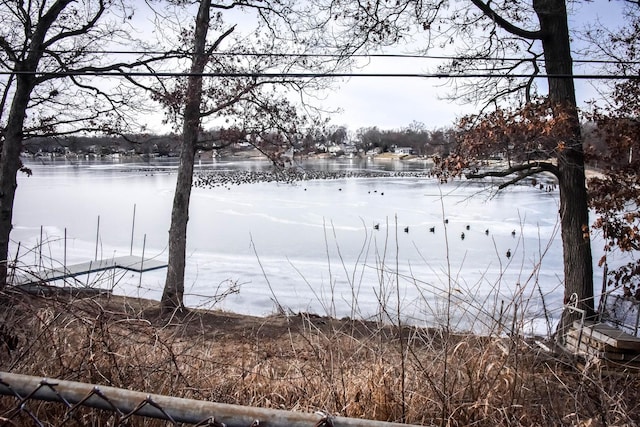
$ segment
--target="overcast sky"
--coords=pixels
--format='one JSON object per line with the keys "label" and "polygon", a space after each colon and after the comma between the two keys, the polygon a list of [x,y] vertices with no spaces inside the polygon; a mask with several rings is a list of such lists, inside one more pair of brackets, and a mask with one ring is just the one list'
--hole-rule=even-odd
{"label": "overcast sky", "polygon": [[[337,84],[337,88],[330,94],[325,102],[327,106],[339,108],[343,111],[332,117],[332,124],[345,126],[351,130],[356,130],[362,127],[377,126],[382,129],[397,129],[406,127],[414,121],[423,123],[428,129],[432,129],[450,126],[457,116],[473,113],[477,108],[472,105],[462,105],[442,99],[450,91],[450,87],[444,86],[445,80],[427,78],[371,77],[354,77],[345,82]],[[433,72],[434,61],[415,61],[400,59],[378,59],[360,71],[364,73],[424,73]]]}
{"label": "overcast sky", "polygon": [[[475,105],[464,105],[442,99],[451,92],[450,86],[444,86],[446,80],[415,78],[386,78],[358,77],[341,84],[327,99],[327,105],[342,108],[342,113],[333,117],[332,124],[347,126],[351,131],[362,127],[377,126],[383,129],[398,129],[406,127],[414,121],[423,123],[428,129],[432,129],[449,126],[459,117],[477,112],[479,107]],[[580,2],[573,6],[570,25],[588,21],[594,23],[596,19],[612,28],[621,22],[622,1],[594,0],[592,3]],[[403,59],[375,59],[362,72],[376,72],[399,73],[407,72],[426,73],[434,71],[436,62],[429,60],[414,61]],[[576,91],[580,103],[598,96],[591,82],[576,79]],[[574,67],[574,73],[585,73],[584,69]]]}
{"label": "overcast sky", "polygon": [[[340,113],[331,116],[331,125],[345,126],[352,131],[365,127],[377,126],[381,129],[399,129],[408,127],[413,121],[423,123],[427,129],[449,127],[461,116],[479,112],[479,106],[471,104],[465,105],[444,99],[445,95],[453,93],[446,80],[434,78],[362,77],[353,77],[336,83],[336,88],[325,95],[323,105],[331,109],[340,109]],[[594,23],[598,20],[610,29],[621,22],[622,0],[595,0],[570,3],[570,27],[581,27],[585,21]],[[364,73],[433,73],[438,65],[438,61],[425,59],[381,58],[371,58],[367,66],[354,71]],[[580,103],[598,96],[596,90],[592,87],[592,83],[584,80],[576,80],[577,94]],[[160,118],[148,117],[148,123],[151,128],[158,130]],[[410,53],[410,48],[397,46],[390,53]],[[585,73],[587,70],[574,66],[575,73]],[[574,39],[572,49],[576,49],[577,43]],[[579,55],[574,54],[574,60]]]}

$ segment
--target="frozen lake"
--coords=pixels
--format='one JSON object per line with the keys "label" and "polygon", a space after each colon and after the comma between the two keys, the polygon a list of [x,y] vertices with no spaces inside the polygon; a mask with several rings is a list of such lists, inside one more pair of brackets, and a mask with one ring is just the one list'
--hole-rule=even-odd
{"label": "frozen lake", "polygon": [[[283,307],[286,311],[389,320],[399,316],[405,321],[421,325],[450,325],[455,328],[481,331],[495,328],[497,320],[511,328],[514,314],[526,332],[546,333],[559,317],[562,301],[562,253],[558,224],[558,194],[526,185],[514,187],[495,195],[481,185],[458,182],[442,184],[425,177],[348,178],[299,182],[294,184],[263,182],[194,189],[190,208],[185,289],[187,306],[217,308],[245,314],[268,315]],[[172,199],[175,185],[175,165],[165,159],[146,163],[26,161],[34,176],[19,175],[12,238],[13,255],[20,241],[20,260],[25,266],[60,266],[65,255],[67,264],[103,258],[130,254],[133,233],[133,254],[141,255],[144,243],[145,256],[165,260]],[[160,299],[166,269],[137,275],[130,272],[79,277],[80,281],[113,288],[115,293]],[[344,160],[310,162],[304,167],[328,170],[424,170],[426,164],[418,162]],[[269,167],[265,161],[209,161],[201,164],[201,170],[260,170]],[[44,245],[37,246],[42,234]]]}

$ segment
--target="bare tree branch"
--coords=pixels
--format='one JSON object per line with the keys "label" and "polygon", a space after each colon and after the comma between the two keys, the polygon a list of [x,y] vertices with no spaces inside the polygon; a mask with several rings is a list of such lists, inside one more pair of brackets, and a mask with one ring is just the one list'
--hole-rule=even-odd
{"label": "bare tree branch", "polygon": [[490,19],[503,29],[508,32],[518,37],[531,40],[539,40],[543,34],[540,30],[534,31],[529,31],[519,27],[504,18],[492,9],[490,5],[491,1],[485,2],[481,0],[470,0],[476,7],[482,11],[484,15]]}
{"label": "bare tree branch", "polygon": [[557,166],[549,162],[534,162],[530,163],[516,165],[500,170],[486,170],[479,172],[470,172],[464,175],[467,179],[480,179],[490,177],[497,177],[504,178],[517,173],[517,176],[506,182],[499,184],[498,188],[503,189],[520,181],[528,177],[544,172],[548,172],[552,174],[557,178],[559,173]]}

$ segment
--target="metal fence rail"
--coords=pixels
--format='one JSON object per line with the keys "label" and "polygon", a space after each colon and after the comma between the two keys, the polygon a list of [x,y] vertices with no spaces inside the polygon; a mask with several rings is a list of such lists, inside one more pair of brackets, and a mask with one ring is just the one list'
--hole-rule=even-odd
{"label": "metal fence rail", "polygon": [[15,403],[9,408],[1,408],[0,424],[5,425],[26,414],[37,425],[42,425],[35,412],[31,410],[30,405],[38,405],[37,401],[59,402],[66,411],[66,419],[71,420],[74,412],[81,406],[96,408],[113,412],[116,417],[116,425],[122,425],[135,416],[139,416],[166,420],[175,425],[179,423],[187,423],[199,426],[233,427],[266,426],[288,426],[297,427],[326,426],[345,427],[349,426],[380,427],[408,426],[404,424],[330,416],[318,413],[314,414],[209,402],[151,394],[104,386],[99,386],[78,382],[58,380],[4,372],[0,372],[0,394],[15,397]]}

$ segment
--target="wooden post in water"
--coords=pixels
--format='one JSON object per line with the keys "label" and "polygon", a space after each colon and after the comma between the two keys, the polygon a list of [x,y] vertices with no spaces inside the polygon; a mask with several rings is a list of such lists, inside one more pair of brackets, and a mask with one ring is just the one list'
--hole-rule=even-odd
{"label": "wooden post in water", "polygon": [[64,244],[63,263],[63,268],[66,273],[67,267],[67,229],[65,226],[64,231]]}
{"label": "wooden post in water", "polygon": [[140,267],[139,286],[140,287],[141,287],[142,277],[144,265],[144,260],[146,241],[146,234],[144,234],[143,241],[142,254]]}
{"label": "wooden post in water", "polygon": [[134,233],[135,226],[136,208],[136,204],[134,204],[133,211],[133,216],[131,234],[130,254],[131,256],[132,254],[133,249]]}
{"label": "wooden post in water", "polygon": [[100,217],[98,214],[97,223],[96,241],[95,256],[95,261],[99,260],[98,259],[98,247],[99,237],[100,221]]}
{"label": "wooden post in water", "polygon": [[40,230],[40,239],[38,247],[39,249],[38,269],[41,270],[42,268],[42,255],[43,235],[43,225],[41,225]]}
{"label": "wooden post in water", "polygon": [[[116,268],[112,268],[114,269],[111,269],[111,293],[114,290],[116,282]],[[115,258],[116,252],[114,249],[112,257],[112,261],[115,265]]]}

